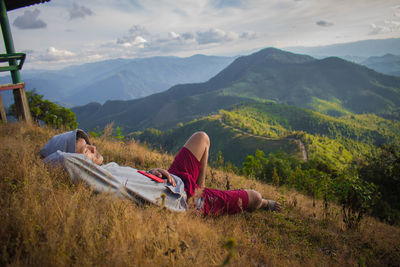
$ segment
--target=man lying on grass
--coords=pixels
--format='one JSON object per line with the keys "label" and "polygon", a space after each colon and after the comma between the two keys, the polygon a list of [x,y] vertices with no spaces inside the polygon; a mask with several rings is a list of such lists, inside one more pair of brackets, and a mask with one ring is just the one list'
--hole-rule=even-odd
{"label": "man lying on grass", "polygon": [[[210,140],[208,136],[205,132],[195,132],[187,141],[178,153],[168,171],[160,168],[154,168],[147,172],[162,179],[161,182],[166,182],[163,187],[177,188],[182,185],[182,191],[185,195],[184,200],[186,201],[192,198],[196,198],[195,207],[205,215],[212,215],[233,214],[245,211],[253,211],[260,209],[275,211],[280,211],[281,207],[280,203],[275,201],[262,198],[261,194],[253,190],[221,190],[205,188],[205,180],[209,154]],[[96,169],[98,164],[113,175],[120,177],[124,175],[137,177],[137,170],[133,168],[120,166],[115,163],[110,163],[102,166],[103,158],[94,145],[92,145],[87,134],[81,130],[78,129],[73,131],[67,132],[53,137],[41,150],[41,157],[45,159],[50,159],[55,154],[75,153],[83,155],[94,163]],[[140,179],[149,183],[157,183],[144,176],[139,175]],[[85,167],[85,171],[90,168]]]}

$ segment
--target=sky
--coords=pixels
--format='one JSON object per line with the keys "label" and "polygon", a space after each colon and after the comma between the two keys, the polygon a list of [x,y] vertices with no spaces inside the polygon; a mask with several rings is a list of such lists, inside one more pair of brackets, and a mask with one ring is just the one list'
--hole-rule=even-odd
{"label": "sky", "polygon": [[137,58],[157,56],[173,56],[186,57],[196,54],[233,56],[247,54],[266,47],[284,48],[294,46],[317,46],[371,39],[400,38],[400,0],[204,0],[53,0],[46,3],[9,11],[8,15],[16,51],[27,53],[27,59],[24,65],[24,69],[43,69],[60,68],[70,65],[119,58]]}

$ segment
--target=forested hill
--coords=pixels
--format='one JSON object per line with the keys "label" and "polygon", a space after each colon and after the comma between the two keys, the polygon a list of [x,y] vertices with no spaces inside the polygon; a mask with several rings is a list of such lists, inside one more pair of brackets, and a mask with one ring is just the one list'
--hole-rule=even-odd
{"label": "forested hill", "polygon": [[[343,169],[353,162],[355,158],[375,154],[375,147],[385,144],[395,143],[400,144],[400,122],[387,120],[373,114],[348,115],[337,118],[307,109],[281,105],[267,102],[263,103],[239,104],[227,110],[221,110],[216,115],[204,117],[171,130],[163,132],[153,129],[147,129],[142,132],[137,132],[130,134],[134,139],[151,144],[157,148],[161,147],[172,154],[177,153],[183,143],[194,131],[204,131],[208,133],[212,141],[210,150],[211,158],[215,158],[220,150],[225,159],[240,168],[248,155],[254,154],[255,150],[262,150],[266,155],[281,151],[303,161],[316,159],[337,169]],[[303,145],[305,151],[301,151]]]}
{"label": "forested hill", "polygon": [[150,127],[162,129],[171,128],[180,122],[184,123],[227,107],[240,102],[253,102],[267,99],[282,104],[310,108],[323,113],[336,116],[352,113],[371,113],[396,117],[396,111],[400,104],[400,78],[381,74],[362,66],[337,58],[328,58],[320,60],[304,55],[299,55],[272,48],[267,48],[248,56],[244,56],[237,59],[220,73],[205,83],[177,85],[164,92],[156,94],[140,99],[129,101],[108,101],[104,105],[92,104],[73,109],[82,128],[88,129],[101,128],[113,120],[125,133]]}

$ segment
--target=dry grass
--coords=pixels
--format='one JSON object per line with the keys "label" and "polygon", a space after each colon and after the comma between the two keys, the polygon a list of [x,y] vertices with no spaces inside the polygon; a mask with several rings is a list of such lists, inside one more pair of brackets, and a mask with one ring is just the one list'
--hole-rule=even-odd
{"label": "dry grass", "polygon": [[[254,188],[269,198],[279,198],[284,204],[284,211],[279,214],[260,211],[216,218],[204,218],[192,211],[182,214],[173,213],[153,206],[143,207],[107,194],[95,194],[83,184],[72,184],[67,175],[60,170],[46,168],[38,156],[41,146],[57,132],[53,130],[20,124],[0,125],[0,265],[63,266],[67,265],[132,266],[220,266],[224,261],[229,252],[222,246],[230,238],[234,238],[237,244],[230,262],[231,266],[330,266],[367,265],[376,266],[389,265],[394,266],[400,264],[400,229],[380,223],[370,217],[364,220],[359,231],[345,231],[337,209],[332,204],[330,217],[324,218],[320,201],[314,208],[311,199],[295,192],[277,188],[238,176],[214,170],[209,170],[207,185],[225,190],[227,178],[232,188]],[[128,165],[146,169],[154,166],[167,168],[174,158],[169,155],[157,153],[133,142],[125,144],[96,138],[94,142],[103,153],[106,161],[114,161],[122,165]]]}

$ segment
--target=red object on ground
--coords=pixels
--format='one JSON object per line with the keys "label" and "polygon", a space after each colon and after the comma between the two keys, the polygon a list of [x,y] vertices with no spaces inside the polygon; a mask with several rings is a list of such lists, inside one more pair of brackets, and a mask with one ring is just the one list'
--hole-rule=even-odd
{"label": "red object on ground", "polygon": [[166,183],[166,180],[163,179],[159,177],[154,175],[142,170],[138,170],[138,172],[157,182],[162,183]]}

